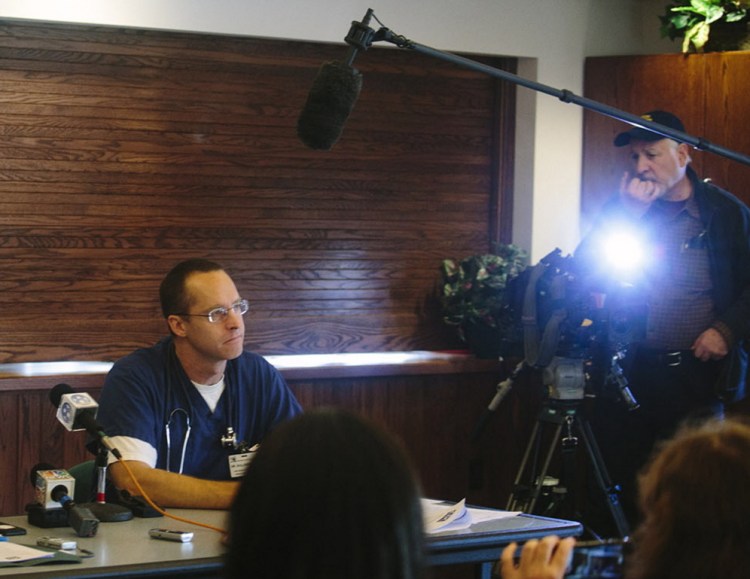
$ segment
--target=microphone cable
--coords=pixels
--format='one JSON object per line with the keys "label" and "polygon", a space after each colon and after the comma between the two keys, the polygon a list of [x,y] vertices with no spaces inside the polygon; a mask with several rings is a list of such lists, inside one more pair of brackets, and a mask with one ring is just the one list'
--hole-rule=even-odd
{"label": "microphone cable", "polygon": [[118,458],[118,462],[123,465],[129,476],[138,490],[150,507],[163,516],[185,523],[202,527],[227,535],[227,530],[213,525],[196,521],[170,513],[155,504],[145,491],[130,468],[126,461],[121,458]]}

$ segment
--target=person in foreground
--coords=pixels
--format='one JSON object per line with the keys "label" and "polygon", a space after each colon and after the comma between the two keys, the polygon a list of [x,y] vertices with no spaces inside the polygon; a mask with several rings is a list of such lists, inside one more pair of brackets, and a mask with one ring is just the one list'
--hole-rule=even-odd
{"label": "person in foreground", "polygon": [[[725,421],[711,420],[698,427],[684,427],[674,438],[664,444],[639,478],[640,506],[644,517],[633,538],[633,553],[626,557],[624,577],[628,579],[741,579],[747,577],[750,566],[750,495],[747,491],[750,486],[750,423],[729,419]],[[548,546],[541,552],[541,545],[530,545],[530,555],[539,553],[539,566],[524,565],[525,549],[519,566],[515,565],[513,558],[515,546],[509,546],[502,554],[503,579],[562,578],[565,570],[556,564],[557,554],[550,559],[549,552],[557,542],[555,538],[546,538]]]}
{"label": "person in foreground", "polygon": [[251,577],[255,579],[416,579],[423,574],[423,525],[419,485],[409,458],[391,436],[365,419],[341,410],[317,408],[280,426],[266,439],[248,468],[230,512],[225,574],[230,579]]}
{"label": "person in foreground", "polygon": [[666,444],[639,480],[640,504],[645,519],[634,535],[635,551],[626,564],[626,578],[631,579],[673,579],[689,577],[696,579],[738,579],[747,577],[750,566],[750,498],[750,423],[729,419],[725,421],[713,420],[696,429],[685,429],[673,440]]}
{"label": "person in foreground", "polygon": [[[244,350],[245,329],[243,315],[249,310],[248,302],[240,296],[232,279],[219,264],[204,259],[191,259],[177,264],[164,278],[160,287],[161,308],[171,334],[152,347],[140,349],[115,363],[106,378],[100,401],[98,420],[149,497],[161,507],[228,509],[234,496],[247,463],[252,454],[249,448],[259,443],[280,423],[299,414],[302,410],[280,373],[262,357]],[[135,495],[141,494],[123,465],[110,456],[109,474],[117,487]]]}

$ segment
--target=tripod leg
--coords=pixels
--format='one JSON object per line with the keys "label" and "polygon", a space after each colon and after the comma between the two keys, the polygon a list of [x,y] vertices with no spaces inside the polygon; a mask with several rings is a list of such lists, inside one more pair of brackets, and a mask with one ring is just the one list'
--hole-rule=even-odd
{"label": "tripod leg", "polygon": [[625,517],[619,498],[619,490],[613,483],[610,478],[601,453],[590,426],[587,421],[578,416],[578,425],[584,439],[598,485],[605,495],[607,500],[607,504],[621,539],[627,539],[629,535],[629,525]]}
{"label": "tripod leg", "polygon": [[560,438],[562,427],[562,423],[558,423],[554,431],[553,437],[549,444],[548,450],[541,470],[537,475],[534,485],[534,490],[528,512],[530,513],[534,513],[536,508],[537,502],[541,494],[542,487],[543,487],[548,470],[555,451],[555,448]]}
{"label": "tripod leg", "polygon": [[521,483],[532,451],[537,442],[537,439],[540,434],[540,422],[537,420],[534,425],[531,436],[524,453],[520,466],[513,484],[513,488],[506,509],[512,511],[519,510],[523,511],[522,504],[517,497],[517,493],[521,486]]}
{"label": "tripod leg", "polygon": [[[530,479],[527,485],[522,484],[522,480],[526,472],[532,450],[540,444],[542,419],[540,415],[533,428],[531,437],[515,479],[513,489],[507,505],[507,510],[519,510],[526,513],[533,514],[543,486],[563,425],[558,421],[543,462],[541,471],[536,472],[536,461],[534,461],[533,470],[529,473]],[[523,501],[518,498],[518,491],[524,490],[525,499]]]}

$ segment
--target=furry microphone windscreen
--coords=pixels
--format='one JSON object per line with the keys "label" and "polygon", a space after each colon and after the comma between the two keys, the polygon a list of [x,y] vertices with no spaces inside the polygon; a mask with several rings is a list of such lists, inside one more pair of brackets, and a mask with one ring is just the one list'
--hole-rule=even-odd
{"label": "furry microphone windscreen", "polygon": [[358,70],[336,61],[331,61],[322,65],[315,79],[297,123],[297,133],[301,141],[307,146],[313,149],[328,150],[335,144],[341,135],[346,121],[359,95],[362,85],[362,75]]}

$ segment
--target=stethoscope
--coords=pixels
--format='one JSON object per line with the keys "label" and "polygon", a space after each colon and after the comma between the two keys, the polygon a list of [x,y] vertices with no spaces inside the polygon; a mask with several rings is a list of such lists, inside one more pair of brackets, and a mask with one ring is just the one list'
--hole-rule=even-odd
{"label": "stethoscope", "polygon": [[[174,343],[169,344],[168,364],[166,375],[167,397],[167,405],[172,395],[172,371],[174,371],[182,390],[184,397],[187,402],[188,410],[180,407],[173,409],[166,419],[164,428],[167,448],[166,467],[167,472],[171,470],[171,439],[170,426],[179,414],[184,415],[185,425],[185,434],[183,438],[178,474],[183,474],[186,452],[192,428],[191,423],[195,412],[185,383],[187,379],[180,366],[174,350]],[[235,450],[245,443],[238,445],[236,433],[230,423],[220,438],[220,442],[223,448]],[[227,410],[228,416],[236,420],[232,394],[225,374],[225,391],[227,399]]]}
{"label": "stethoscope", "polygon": [[[175,415],[176,414],[181,413],[185,415],[186,431],[183,440],[180,463],[178,473],[182,474],[183,472],[185,455],[191,431],[191,420],[190,415],[184,408],[175,408],[170,414],[165,424],[165,430],[167,451],[166,470],[170,472],[171,460],[171,442],[170,425]],[[192,404],[188,401],[191,408]]]}

